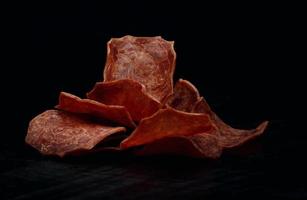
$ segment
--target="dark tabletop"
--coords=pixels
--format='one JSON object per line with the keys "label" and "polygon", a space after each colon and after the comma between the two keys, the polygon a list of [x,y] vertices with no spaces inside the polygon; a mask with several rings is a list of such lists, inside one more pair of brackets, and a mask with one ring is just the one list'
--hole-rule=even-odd
{"label": "dark tabletop", "polygon": [[1,193],[2,199],[31,199],[35,198],[52,199],[85,199],[97,197],[102,199],[202,199],[239,197],[252,199],[263,198],[306,198],[306,164],[302,163],[305,141],[303,137],[288,137],[285,133],[291,130],[282,121],[272,121],[265,135],[257,140],[251,142],[240,148],[231,151],[225,152],[219,160],[213,161],[171,156],[137,157],[128,154],[100,153],[79,157],[69,157],[62,159],[42,156],[33,149],[21,143],[10,143],[2,144],[0,180]]}

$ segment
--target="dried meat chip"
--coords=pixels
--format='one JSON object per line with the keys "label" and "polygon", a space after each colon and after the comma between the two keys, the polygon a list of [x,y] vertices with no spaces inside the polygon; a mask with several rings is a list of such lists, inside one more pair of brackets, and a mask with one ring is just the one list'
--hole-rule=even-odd
{"label": "dried meat chip", "polygon": [[[231,148],[241,145],[263,133],[267,126],[268,122],[264,122],[255,129],[251,130],[245,130],[235,129],[224,123],[211,109],[205,100],[190,82],[180,79],[173,90],[173,76],[175,68],[176,56],[174,49],[174,42],[170,42],[158,37],[141,37],[125,36],[121,38],[113,38],[108,42],[107,57],[104,73],[104,82],[98,83],[87,95],[89,99],[83,99],[67,93],[61,93],[57,108],[65,111],[49,110],[37,116],[30,122],[26,139],[27,143],[46,155],[55,155],[62,156],[79,152],[91,152],[103,150],[117,152],[131,148],[139,155],[168,154],[174,154],[205,158],[217,158],[221,155],[223,148]],[[108,122],[102,120],[108,120],[131,128],[135,127],[134,121],[140,124],[129,137],[123,133],[126,129],[122,127],[112,127]],[[98,118],[102,121],[92,121]],[[161,109],[164,104],[166,108]]]}
{"label": "dried meat chip", "polygon": [[62,157],[68,154],[80,151],[88,151],[94,148],[98,144],[108,137],[114,134],[126,131],[124,127],[113,127],[99,123],[91,122],[86,116],[69,113],[64,111],[52,110],[48,110],[43,113],[35,117],[30,123],[28,128],[28,132],[25,141],[30,145],[37,149],[41,153],[45,155],[56,155]]}
{"label": "dried meat chip", "polygon": [[208,114],[211,118],[213,122],[218,129],[219,130],[215,133],[219,135],[219,143],[224,147],[230,148],[233,147],[238,146],[250,140],[263,133],[266,127],[268,122],[264,122],[255,129],[251,130],[245,130],[235,129],[231,127],[225,123],[213,112],[208,104],[203,97],[199,97],[199,93],[195,86],[189,82],[184,80],[180,80],[175,84],[174,94],[168,99],[167,104],[173,108],[184,111],[189,112],[200,113],[204,113]]}
{"label": "dried meat chip", "polygon": [[59,103],[56,107],[56,108],[70,112],[77,113],[89,114],[97,117],[103,119],[109,120],[113,122],[117,122],[118,124],[133,128],[135,127],[135,123],[133,122],[131,117],[126,108],[122,106],[110,105],[106,105],[96,101],[88,99],[81,99],[78,97],[74,95],[65,92],[61,92],[59,98]]}
{"label": "dried meat chip", "polygon": [[195,105],[196,106],[192,109],[194,113],[204,113],[209,114],[214,124],[215,124],[219,131],[218,130],[219,136],[219,142],[222,147],[227,148],[231,148],[239,146],[252,139],[262,134],[266,128],[268,124],[268,120],[260,124],[257,128],[250,130],[245,130],[237,129],[233,128],[225,123],[213,112],[204,98],[201,98]]}
{"label": "dried meat chip", "polygon": [[139,125],[132,133],[132,134],[121,143],[121,147],[125,149],[130,147],[142,145],[146,144],[165,137],[174,136],[186,136],[204,132],[209,133],[216,129],[215,128],[209,118],[207,114],[202,114],[188,113],[180,111],[170,108],[160,110],[150,117],[144,119],[140,121]]}
{"label": "dried meat chip", "polygon": [[159,155],[163,154],[170,155],[183,155],[191,157],[204,158],[214,159],[219,158],[222,152],[222,149],[218,142],[218,138],[214,135],[205,133],[196,134],[191,136],[178,136],[166,137],[145,145],[140,148],[135,150],[135,154],[144,156],[147,155]]}
{"label": "dried meat chip", "polygon": [[193,84],[192,84],[188,81],[181,79],[176,82],[174,89],[174,92],[167,100],[166,104],[171,107],[181,111],[190,112],[191,112],[194,106],[198,101],[200,97],[198,91]]}
{"label": "dried meat chip", "polygon": [[121,80],[117,80],[108,82],[102,82],[96,83],[95,87],[87,95],[88,98],[108,105],[118,105],[123,106],[127,109],[131,116],[134,121],[139,121],[144,118],[150,116],[156,112],[162,105],[157,101],[152,98],[144,92],[144,86],[137,82],[132,80],[126,79]]}
{"label": "dried meat chip", "polygon": [[155,99],[160,102],[164,102],[167,97],[172,94],[173,88],[173,75],[175,67],[176,54],[174,50],[174,42],[170,42],[165,40],[159,36],[155,37],[135,37],[127,35],[121,38],[112,38],[107,45],[107,59],[104,71],[104,81],[110,81],[122,79],[131,79],[137,81],[145,86],[145,91]]}

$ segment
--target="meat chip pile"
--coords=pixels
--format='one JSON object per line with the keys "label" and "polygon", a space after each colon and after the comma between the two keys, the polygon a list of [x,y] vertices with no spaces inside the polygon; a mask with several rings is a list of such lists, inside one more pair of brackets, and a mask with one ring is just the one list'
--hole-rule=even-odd
{"label": "meat chip pile", "polygon": [[167,41],[160,37],[140,37],[127,36],[120,38],[112,38],[107,45],[107,59],[104,71],[104,81],[96,83],[93,89],[87,93],[87,98],[83,99],[65,92],[60,92],[58,105],[52,110],[48,110],[31,120],[25,141],[44,155],[56,155],[61,157],[73,154],[77,155],[86,153],[102,151],[124,151],[128,150],[133,153],[139,155],[172,154],[203,158],[217,159],[224,149],[237,147],[262,134],[267,126],[268,122],[263,122],[256,128],[252,130],[245,130],[235,129],[224,123],[211,109],[205,100],[191,83],[180,78],[173,88],[173,76],[175,67],[176,55],[174,48],[174,42]]}

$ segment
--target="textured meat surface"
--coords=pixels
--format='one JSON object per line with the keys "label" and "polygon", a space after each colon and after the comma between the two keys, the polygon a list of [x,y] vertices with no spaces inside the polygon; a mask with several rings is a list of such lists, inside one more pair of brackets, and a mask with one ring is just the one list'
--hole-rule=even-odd
{"label": "textured meat surface", "polygon": [[167,100],[166,104],[173,108],[177,109],[178,110],[187,112],[191,112],[194,106],[200,98],[198,90],[196,89],[194,85],[193,85],[188,81],[181,79],[177,81],[174,88],[174,92]]}
{"label": "textured meat surface", "polygon": [[158,155],[162,154],[177,155],[182,155],[200,158],[208,158],[215,159],[219,157],[222,153],[222,149],[218,142],[218,138],[214,135],[205,133],[197,134],[190,136],[177,136],[167,137],[153,142],[146,145],[140,149],[138,149],[134,152],[138,155]]}
{"label": "textured meat surface", "polygon": [[[61,92],[59,99],[59,104],[55,107],[61,110],[49,110],[37,116],[30,122],[26,138],[26,142],[46,155],[56,155],[61,156],[83,152],[107,151],[120,152],[129,148],[138,155],[171,154],[182,155],[203,158],[218,158],[221,154],[223,149],[237,147],[262,134],[268,125],[267,121],[260,124],[257,128],[250,130],[235,129],[223,122],[212,110],[193,84],[186,80],[179,79],[173,89],[173,76],[175,68],[176,56],[174,49],[174,42],[167,41],[160,37],[136,37],[128,35],[120,38],[112,38],[107,45],[107,56],[103,82],[98,82],[91,91],[87,93],[87,99],[82,99],[69,93]],[[128,136],[121,133],[126,131],[125,127],[131,127],[133,132]],[[123,127],[114,127],[110,123],[125,126]]]}
{"label": "textured meat surface", "polygon": [[156,112],[161,106],[159,102],[155,100],[150,96],[146,94],[144,90],[144,86],[137,82],[132,80],[126,79],[118,80],[108,82],[101,82],[97,83],[93,89],[87,94],[88,98],[108,105],[118,105],[123,106],[127,109],[131,116],[134,121],[139,121],[144,118],[150,116]]}
{"label": "textured meat surface", "polygon": [[167,105],[175,109],[184,111],[188,112],[208,114],[213,123],[217,128],[216,135],[218,135],[218,139],[221,146],[225,148],[230,148],[234,147],[239,146],[252,139],[262,134],[266,128],[269,122],[264,122],[260,124],[257,128],[250,130],[245,130],[237,129],[233,128],[225,123],[213,112],[208,104],[204,98],[199,96],[199,92],[193,84],[185,80],[180,79],[176,84],[173,95],[168,98]]}
{"label": "textured meat surface", "polygon": [[30,122],[27,135],[25,139],[27,143],[35,148],[43,154],[48,155],[57,155],[61,157],[67,154],[72,153],[78,151],[83,151],[90,150],[109,136],[113,134],[125,131],[125,127],[112,127],[99,123],[95,123],[89,120],[84,116],[68,113],[64,111],[52,110],[48,110],[43,113],[37,116]]}
{"label": "textured meat surface", "polygon": [[107,59],[104,71],[104,81],[109,81],[123,79],[132,79],[144,85],[147,93],[157,100],[162,102],[173,92],[173,76],[175,65],[176,54],[174,50],[174,42],[170,42],[165,40],[159,36],[155,37],[141,37],[125,36],[121,38],[112,38],[107,45],[108,50],[107,55]]}
{"label": "textured meat surface", "polygon": [[171,108],[167,108],[160,110],[152,116],[144,119],[140,122],[139,126],[135,129],[133,133],[121,143],[121,148],[127,148],[140,145],[143,145],[165,137],[174,136],[186,136],[204,132],[209,133],[216,129],[212,124],[207,114],[202,114],[188,113],[175,110]]}
{"label": "textured meat surface", "polygon": [[57,108],[66,111],[76,113],[90,114],[99,118],[109,120],[113,122],[117,122],[118,124],[133,128],[135,127],[135,125],[131,117],[126,108],[122,106],[118,106],[106,105],[96,101],[88,99],[81,99],[78,97],[74,95],[65,92],[61,92],[59,98],[59,104],[55,107]]}
{"label": "textured meat surface", "polygon": [[230,148],[242,145],[243,144],[248,141],[249,141],[262,134],[266,128],[268,124],[268,120],[260,124],[257,128],[249,130],[235,129],[225,123],[213,112],[204,98],[201,98],[195,105],[193,112],[198,113],[205,113],[209,114],[212,120],[215,124],[219,131],[218,130],[219,136],[219,142],[221,146],[226,148]]}

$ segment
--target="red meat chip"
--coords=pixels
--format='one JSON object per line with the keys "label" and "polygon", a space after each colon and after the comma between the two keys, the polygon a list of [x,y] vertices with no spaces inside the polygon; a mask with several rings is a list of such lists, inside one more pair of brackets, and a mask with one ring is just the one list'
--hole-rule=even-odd
{"label": "red meat chip", "polygon": [[70,112],[77,113],[89,114],[97,117],[103,119],[118,123],[118,124],[132,128],[136,126],[126,108],[122,106],[112,105],[106,105],[93,100],[87,99],[81,99],[78,97],[71,94],[65,92],[61,92],[59,98],[59,105],[56,106],[56,108],[66,111]]}
{"label": "red meat chip", "polygon": [[125,79],[118,80],[107,82],[102,82],[96,83],[95,87],[87,95],[88,98],[108,105],[118,105],[123,106],[127,109],[131,116],[133,120],[137,122],[146,117],[150,116],[156,112],[161,106],[159,102],[155,100],[145,93],[145,89],[143,85],[133,80]]}
{"label": "red meat chip", "polygon": [[122,140],[121,146],[123,149],[136,146],[147,144],[165,137],[174,136],[187,136],[199,133],[209,133],[215,130],[215,128],[209,118],[208,114],[202,114],[188,113],[180,111],[170,108],[165,108],[167,109],[162,109],[150,117],[141,120],[138,126],[130,136],[123,141]]}
{"label": "red meat chip", "polygon": [[222,154],[222,149],[218,142],[218,138],[214,135],[205,133],[197,134],[190,136],[178,136],[166,137],[148,144],[143,147],[139,149],[135,150],[135,154],[144,156],[147,155],[159,155],[163,154],[170,155],[182,155],[194,157],[201,158],[217,159]]}
{"label": "red meat chip", "polygon": [[[61,92],[59,98],[59,104],[55,107],[61,110],[48,110],[31,120],[25,141],[44,155],[56,155],[62,157],[66,155],[102,151],[119,152],[130,149],[138,155],[174,154],[202,158],[217,159],[221,154],[223,149],[237,147],[262,134],[268,125],[267,121],[260,124],[257,128],[250,130],[235,129],[223,122],[211,109],[203,97],[201,97],[196,87],[187,80],[180,79],[173,89],[173,77],[175,66],[176,54],[174,50],[174,42],[167,41],[160,37],[141,37],[125,36],[121,38],[112,38],[107,45],[107,57],[103,75],[105,81],[97,83],[87,95],[87,99],[82,99],[69,93]],[[125,127],[136,129],[127,137]],[[114,127],[111,123],[119,124],[124,127]],[[139,124],[137,128],[135,122]]]}
{"label": "red meat chip", "polygon": [[173,75],[175,68],[175,64],[176,54],[174,50],[174,42],[170,42],[165,40],[159,36],[155,37],[141,37],[125,36],[121,38],[112,38],[107,45],[107,59],[104,71],[104,82],[122,79],[131,79],[137,81],[145,86],[145,91],[155,99],[160,102],[164,102],[167,97],[172,94],[173,88]]}
{"label": "red meat chip", "polygon": [[251,130],[245,130],[235,129],[231,127],[222,121],[211,109],[208,104],[203,97],[199,98],[199,93],[195,86],[189,82],[184,80],[179,80],[176,84],[174,91],[174,94],[170,97],[168,101],[168,105],[178,110],[181,110],[189,112],[198,113],[204,113],[209,115],[212,121],[218,130],[217,132],[220,145],[226,148],[236,147],[256,137],[257,136],[262,134],[267,126],[268,122],[264,122],[255,129]]}
{"label": "red meat chip", "polygon": [[236,129],[231,127],[225,123],[213,112],[204,98],[201,98],[195,105],[195,106],[193,110],[194,113],[205,113],[210,115],[211,119],[218,129],[219,137],[219,142],[222,147],[226,148],[230,148],[239,146],[249,141],[262,134],[266,128],[268,124],[268,120],[260,124],[257,128],[250,130],[246,130]]}
{"label": "red meat chip", "polygon": [[86,116],[69,113],[64,111],[52,110],[48,110],[37,116],[30,122],[25,142],[32,146],[45,155],[56,155],[62,157],[68,154],[85,151],[89,151],[109,137],[114,134],[120,133],[125,131],[125,127],[113,127],[99,123],[91,122]]}
{"label": "red meat chip", "polygon": [[169,106],[178,110],[188,112],[192,112],[192,110],[194,106],[200,98],[198,90],[196,89],[194,85],[187,81],[182,79],[180,79],[175,85],[174,92],[168,99],[166,103]]}

